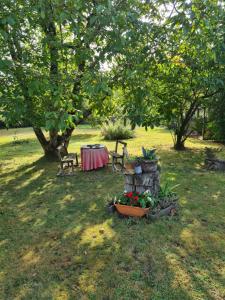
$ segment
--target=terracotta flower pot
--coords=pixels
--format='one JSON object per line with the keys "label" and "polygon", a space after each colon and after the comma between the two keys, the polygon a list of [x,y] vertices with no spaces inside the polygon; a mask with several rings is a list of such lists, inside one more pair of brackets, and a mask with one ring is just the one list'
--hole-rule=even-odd
{"label": "terracotta flower pot", "polygon": [[131,206],[118,204],[115,204],[117,210],[120,214],[128,216],[139,217],[143,217],[145,215],[149,212],[150,208],[144,208]]}
{"label": "terracotta flower pot", "polygon": [[125,162],[125,169],[128,170],[134,170],[134,162]]}

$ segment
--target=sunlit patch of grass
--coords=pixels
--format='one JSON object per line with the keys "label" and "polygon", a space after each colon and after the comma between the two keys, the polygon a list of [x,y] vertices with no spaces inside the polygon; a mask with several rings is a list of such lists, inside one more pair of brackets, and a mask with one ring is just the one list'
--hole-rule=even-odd
{"label": "sunlit patch of grass", "polygon": [[32,250],[28,250],[22,257],[23,262],[26,266],[29,265],[33,265],[37,264],[40,259],[39,255],[38,255]]}
{"label": "sunlit patch of grass", "polygon": [[58,300],[68,300],[69,298],[69,294],[67,290],[63,290],[63,288],[59,287],[57,287],[53,289],[53,294],[52,292],[53,299]]}
{"label": "sunlit patch of grass", "polygon": [[84,244],[88,243],[89,245],[89,247],[94,247],[104,243],[104,240],[113,238],[115,234],[114,230],[109,226],[107,221],[102,224],[98,224],[94,226],[87,227],[82,234],[80,243],[81,245]]}
{"label": "sunlit patch of grass", "polygon": [[[225,158],[225,148],[220,145],[195,139],[188,140],[187,144],[188,150],[184,152],[177,152],[172,149],[172,139],[168,130],[161,128],[146,131],[140,128],[136,129],[134,139],[128,140],[128,151],[131,156],[141,155],[141,145],[147,148],[156,147],[162,168],[161,177],[162,184],[168,182],[172,185],[180,184],[176,189],[179,196],[180,215],[173,218],[166,218],[150,223],[145,220],[120,219],[115,215],[108,215],[105,209],[106,202],[111,199],[112,195],[123,190],[123,175],[111,172],[111,167],[96,171],[85,173],[77,169],[74,177],[60,178],[56,177],[58,163],[42,160],[42,151],[31,129],[16,129],[18,139],[22,143],[13,143],[14,130],[0,131],[0,267],[0,299],[110,299],[196,300],[209,299],[220,300],[225,299],[225,203],[224,199],[225,189],[225,174],[221,172],[208,172],[203,167],[205,146],[221,148],[220,156]],[[75,130],[69,148],[69,152],[80,152],[80,146],[89,143],[104,143],[110,151],[115,148],[115,142],[103,141],[98,129],[83,126]]]}

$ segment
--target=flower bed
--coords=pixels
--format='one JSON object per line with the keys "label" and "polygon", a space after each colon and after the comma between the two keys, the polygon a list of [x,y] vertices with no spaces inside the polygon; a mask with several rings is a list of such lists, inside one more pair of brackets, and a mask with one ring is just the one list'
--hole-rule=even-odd
{"label": "flower bed", "polygon": [[167,184],[163,187],[160,187],[160,190],[157,196],[153,196],[149,190],[142,193],[136,192],[124,192],[114,197],[114,200],[109,204],[107,208],[109,212],[114,212],[115,208],[119,214],[127,216],[137,217],[141,217],[147,215],[151,219],[156,219],[159,217],[167,215],[172,215],[176,214],[178,207],[177,203],[178,199],[177,194],[172,191],[177,186],[171,187]]}
{"label": "flower bed", "polygon": [[120,195],[115,197],[114,202],[116,208],[119,213],[124,215],[141,217],[147,214],[151,208],[153,208],[156,204],[156,198],[152,197],[150,192],[148,191],[143,192],[145,193],[132,192],[128,192],[130,193],[125,192]]}

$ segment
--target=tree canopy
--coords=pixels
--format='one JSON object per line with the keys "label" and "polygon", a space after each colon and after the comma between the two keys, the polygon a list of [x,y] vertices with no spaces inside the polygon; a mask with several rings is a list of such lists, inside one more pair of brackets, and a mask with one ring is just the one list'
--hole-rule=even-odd
{"label": "tree canopy", "polygon": [[[124,74],[121,80],[124,87],[124,93],[127,93],[127,99],[126,108],[134,125],[153,126],[162,123],[169,125],[173,130],[175,148],[179,150],[184,148],[184,143],[191,132],[190,126],[191,121],[197,110],[209,105],[217,94],[221,93],[224,89],[224,52],[224,34],[224,20],[225,16],[224,11],[224,4],[220,1],[212,1],[178,1],[174,2],[168,1],[163,2],[168,8],[164,10],[162,4],[158,6],[158,11],[157,18],[152,26],[147,26],[147,30],[142,37],[139,47],[131,50],[135,59],[129,62],[133,69],[129,71],[124,69]],[[129,60],[132,55],[125,58]]]}
{"label": "tree canopy", "polygon": [[[197,109],[207,105],[217,93],[224,94],[224,55],[225,51],[224,36],[225,11],[223,2],[215,0],[199,1],[140,1],[136,0],[66,1],[56,0],[20,1],[2,0],[0,6],[0,52],[1,56],[0,67],[0,112],[8,124],[16,124],[22,120],[31,124],[46,154],[54,155],[58,146],[63,144],[66,152],[71,135],[76,125],[89,116],[107,115],[115,108],[116,90],[123,94],[120,98],[124,114],[129,117],[132,126],[153,126],[162,123],[173,124],[175,149],[184,149],[184,143],[190,132],[190,123]],[[49,139],[42,133],[42,126],[49,131]]]}
{"label": "tree canopy", "polygon": [[[145,6],[138,1],[61,1],[54,0],[21,1],[2,0],[1,5],[0,39],[1,65],[1,110],[9,124],[18,122],[22,119],[27,120],[34,128],[36,134],[46,153],[55,152],[56,146],[63,142],[67,144],[74,126],[79,123],[82,117],[87,117],[92,111],[107,111],[104,100],[111,95],[116,75],[106,71],[119,55],[125,55],[129,43],[136,40],[141,31],[140,20],[144,12]],[[50,140],[46,139],[41,130],[42,125],[50,131]]]}

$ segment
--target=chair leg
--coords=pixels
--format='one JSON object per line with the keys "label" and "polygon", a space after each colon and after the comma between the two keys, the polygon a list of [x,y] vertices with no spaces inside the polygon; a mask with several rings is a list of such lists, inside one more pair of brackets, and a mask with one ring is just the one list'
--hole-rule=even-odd
{"label": "chair leg", "polygon": [[79,166],[78,160],[78,156],[76,152],[76,166]]}
{"label": "chair leg", "polygon": [[112,170],[114,173],[115,169],[115,159],[116,158],[112,157]]}
{"label": "chair leg", "polygon": [[123,170],[125,165],[124,162],[124,157],[122,157],[122,168]]}
{"label": "chair leg", "polygon": [[60,162],[60,175],[64,175],[64,163],[62,162]]}

